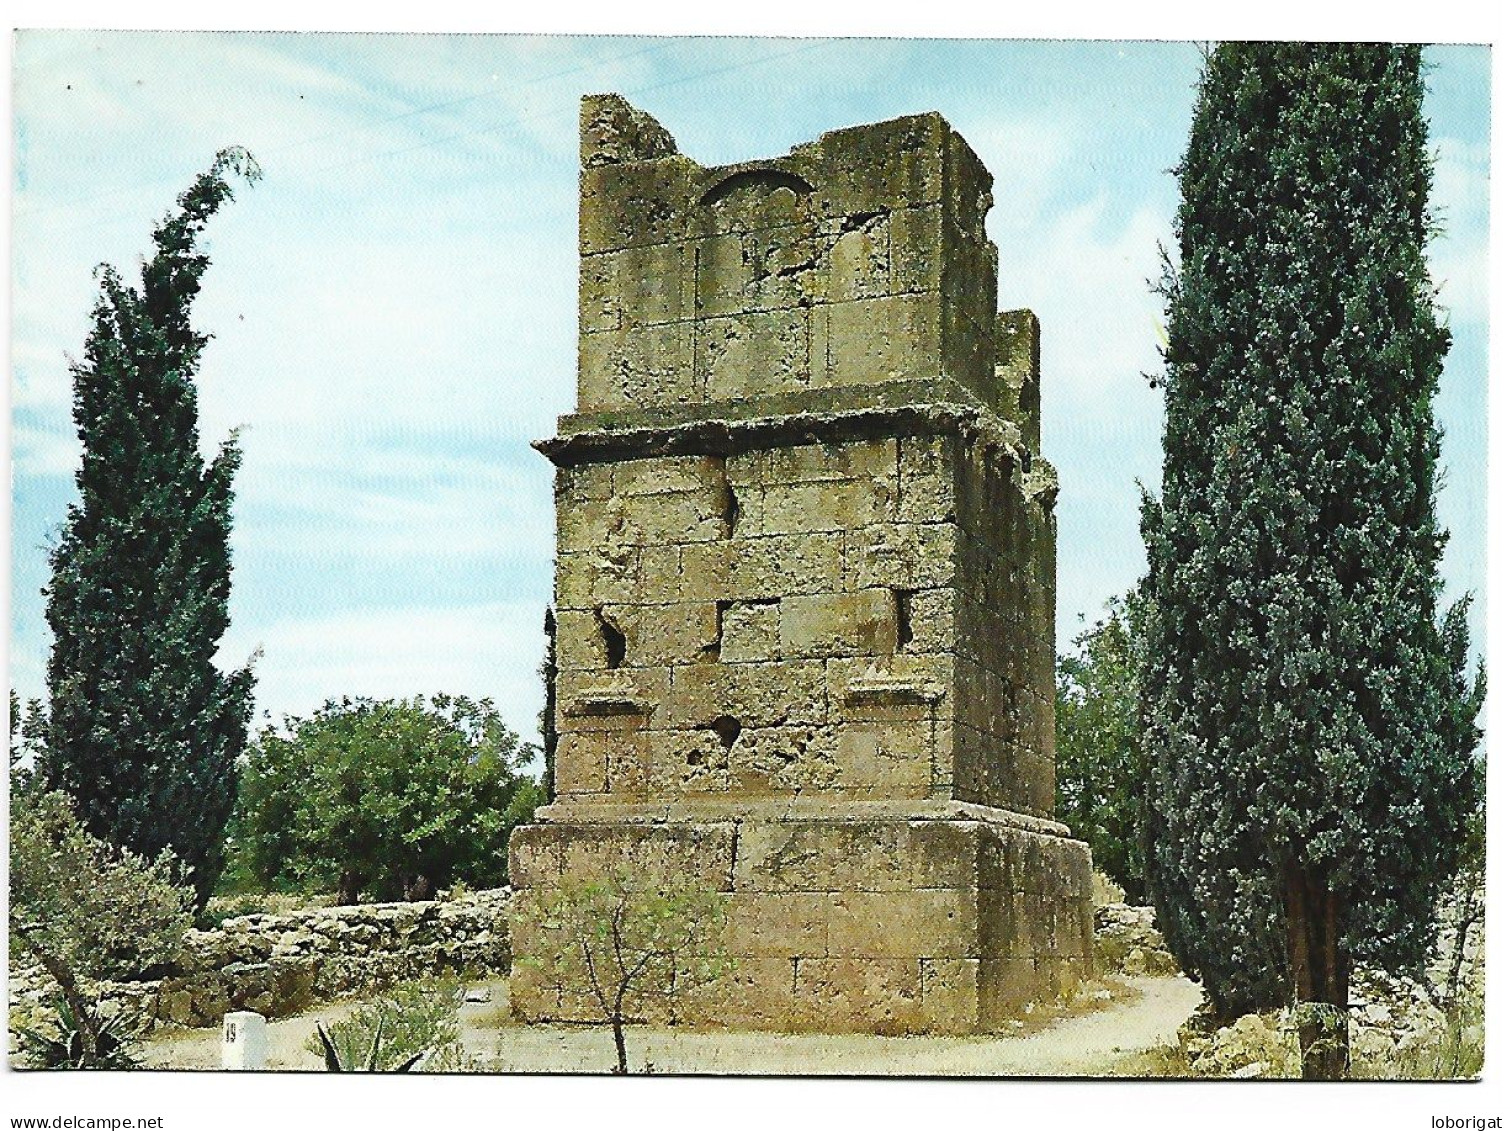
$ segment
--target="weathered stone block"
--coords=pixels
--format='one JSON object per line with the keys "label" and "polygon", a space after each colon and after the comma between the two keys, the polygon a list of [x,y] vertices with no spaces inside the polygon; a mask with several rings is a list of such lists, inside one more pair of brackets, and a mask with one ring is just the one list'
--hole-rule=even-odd
{"label": "weathered stone block", "polygon": [[680,156],[666,156],[655,159],[603,165],[582,170],[580,182],[579,245],[583,256],[637,246],[666,244],[683,236],[686,228],[685,208],[700,167]]}
{"label": "weathered stone block", "polygon": [[980,957],[980,944],[975,892],[960,888],[897,892],[847,892],[835,894],[831,915],[830,956],[841,957],[918,958],[925,955],[948,958]]}
{"label": "weathered stone block", "polygon": [[836,785],[853,795],[887,797],[926,797],[931,787],[935,732],[932,723],[924,721],[848,723],[840,727],[835,758],[838,770]]}
{"label": "weathered stone block", "polygon": [[777,660],[781,656],[779,628],[781,611],[779,600],[761,601],[733,601],[727,603],[722,615],[720,657],[724,662],[735,663]]}
{"label": "weathered stone block", "polygon": [[711,1027],[722,1025],[722,1019],[741,1017],[743,1028],[792,1031],[807,1028],[808,1008],[795,995],[795,959],[786,956],[776,957],[741,953],[735,957],[733,968],[724,978],[691,991],[681,1005],[679,1023]]}
{"label": "weathered stone block", "polygon": [[583,258],[580,274],[580,325],[585,333],[685,320],[693,316],[692,289],[693,270],[688,262],[690,244],[680,242],[633,248]]}
{"label": "weathered stone block", "polygon": [[[579,552],[558,550],[555,589],[555,601],[558,611],[566,609],[586,609],[609,604],[629,603],[641,592],[640,567],[642,552],[640,548],[621,543],[617,545],[603,545]],[[674,546],[673,551],[673,576],[676,574]]]}
{"label": "weathered stone block", "polygon": [[713,600],[666,605],[645,605],[636,608],[629,639],[629,654],[637,664],[649,665],[701,663],[717,661],[720,644],[719,607]]}
{"label": "weathered stone block", "polygon": [[957,592],[950,589],[940,588],[920,590],[901,590],[908,593],[908,622],[911,640],[903,646],[904,650],[922,653],[942,653],[960,648]]}
{"label": "weathered stone block", "polygon": [[695,367],[708,396],[720,400],[804,389],[811,375],[808,310],[796,309],[763,310],[724,317],[700,318],[695,325]]}
{"label": "weathered stone block", "polygon": [[[626,460],[613,465],[612,493],[621,496],[634,496],[694,492],[715,492],[723,490],[726,483],[724,460],[707,455],[667,456]],[[640,506],[655,506],[653,501]]]}
{"label": "weathered stone block", "polygon": [[896,513],[896,481],[889,478],[871,478],[825,483],[808,482],[767,486],[763,493],[760,531],[764,534],[786,534],[847,530],[871,524],[891,521]]}
{"label": "weathered stone block", "polygon": [[772,450],[766,454],[760,469],[760,480],[766,485],[874,479],[881,480],[896,476],[899,463],[899,441],[890,438],[840,444],[808,444]]}
{"label": "weathered stone block", "polygon": [[764,795],[787,792],[812,794],[843,786],[843,769],[837,754],[836,736],[831,728],[811,724],[796,726],[773,726],[743,731],[730,750],[731,788],[747,794]]}
{"label": "weathered stone block", "polygon": [[998,314],[995,321],[994,346],[995,377],[1002,390],[1001,408],[1005,416],[1018,426],[1032,452],[1040,451],[1040,345],[1039,322],[1031,310],[1018,310]]}
{"label": "weathered stone block", "polygon": [[823,258],[823,267],[826,277],[825,299],[832,304],[885,296],[891,292],[891,263],[888,213],[880,213],[849,220],[828,241]]}
{"label": "weathered stone block", "polygon": [[792,163],[779,159],[765,168],[745,164],[705,170],[699,184],[698,207],[690,212],[688,220],[700,233],[721,232],[751,232],[777,227],[789,228],[809,221],[812,213],[811,186],[787,166]]}
{"label": "weathered stone block", "polygon": [[677,154],[676,144],[670,133],[648,114],[635,108],[617,94],[586,95],[580,103],[580,164],[585,168],[670,157]]}
{"label": "weathered stone block", "polygon": [[919,889],[969,889],[978,882],[974,848],[980,831],[968,822],[851,820],[743,823],[735,863],[736,886],[739,890],[832,892],[843,891],[898,892]]}
{"label": "weathered stone block", "polygon": [[[845,535],[839,531],[750,537],[686,546],[681,553],[679,574],[672,592],[689,595],[712,594],[729,599],[776,600],[786,595],[833,591],[845,587],[842,581],[845,557]],[[655,584],[649,570],[645,571],[648,584]]]}
{"label": "weathered stone block", "polygon": [[843,577],[846,587],[855,589],[878,588],[920,589],[955,585],[964,567],[962,560],[966,545],[955,523],[910,524],[888,523],[849,529],[845,532]]}
{"label": "weathered stone block", "polygon": [[[683,824],[668,826],[603,823],[574,825],[534,824],[520,827],[519,845],[511,837],[511,882],[518,888],[545,886],[564,877],[579,879],[601,876],[620,868],[643,873],[674,872],[712,891],[730,891],[735,831],[734,823]],[[555,864],[555,874],[548,871]]]}
{"label": "weathered stone block", "polygon": [[653,732],[650,736],[650,766],[646,779],[646,792],[661,797],[728,792],[731,785],[731,746],[726,745],[725,736],[711,728],[689,728]]}
{"label": "weathered stone block", "polygon": [[827,938],[831,915],[831,896],[827,893],[791,892],[742,892],[732,902],[727,920],[725,944],[729,952],[743,956],[777,957],[791,959],[798,957],[824,957],[827,953]]}
{"label": "weathered stone block", "polygon": [[833,215],[856,215],[883,209],[894,210],[942,201],[944,194],[944,145],[951,128],[939,114],[922,114],[880,123],[827,132],[815,145],[802,147],[794,153],[811,154],[818,162],[815,179],[824,183],[826,213]]}
{"label": "weathered stone block", "polygon": [[895,599],[889,590],[870,589],[857,592],[795,595],[780,603],[780,649],[784,657],[867,655],[890,654],[896,650],[897,632]]}
{"label": "weathered stone block", "polygon": [[641,326],[627,324],[619,328],[580,336],[578,398],[581,407],[598,409],[634,407],[648,400],[664,402],[691,402],[701,394],[695,384],[693,322],[680,322]]}
{"label": "weathered stone block", "polygon": [[821,722],[826,717],[824,669],[821,661],[783,661],[768,663],[687,667],[673,669],[671,690],[666,699],[669,726],[712,726],[719,718],[733,717],[744,727],[772,726],[780,723]]}
{"label": "weathered stone block", "polygon": [[671,671],[667,668],[622,667],[611,671],[560,671],[557,678],[558,730],[563,733],[586,730],[618,730],[639,728],[666,702],[671,691]]}
{"label": "weathered stone block", "polygon": [[852,958],[799,958],[796,964],[795,997],[811,1011],[805,1020],[822,1031],[852,1031],[859,1029],[885,1034],[899,1034],[922,1029],[922,978],[918,959]]}
{"label": "weathered stone block", "polygon": [[946,371],[942,363],[942,300],[933,293],[887,296],[828,305],[829,365],[825,381],[837,385],[871,384],[908,378],[927,378]]}
{"label": "weathered stone block", "polygon": [[556,792],[561,796],[582,793],[602,793],[608,790],[609,745],[618,737],[604,732],[567,733],[558,737],[555,753],[554,767]]}
{"label": "weathered stone block", "polygon": [[975,958],[930,958],[921,960],[922,1020],[931,1033],[964,1034],[980,1031],[981,1026],[982,1000],[980,967],[982,960]]}
{"label": "weathered stone block", "polygon": [[944,271],[944,224],[942,207],[937,204],[897,210],[890,214],[891,253],[890,258],[890,290],[894,293],[917,293],[940,287]]}

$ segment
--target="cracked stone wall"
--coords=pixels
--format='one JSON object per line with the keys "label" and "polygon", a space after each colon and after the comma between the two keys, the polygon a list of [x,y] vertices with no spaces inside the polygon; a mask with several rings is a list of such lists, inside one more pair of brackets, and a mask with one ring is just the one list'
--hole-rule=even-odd
{"label": "cracked stone wall", "polygon": [[[1028,311],[995,313],[997,252],[984,233],[992,177],[937,113],[833,132],[778,159],[707,169],[680,155],[664,128],[614,95],[583,101],[578,407],[539,448],[557,464],[557,802],[514,836],[511,873],[524,907],[561,877],[622,862],[698,875],[732,896],[729,940],[737,973],[690,1016],[753,1027],[973,1031],[1000,1023],[1014,1007],[1065,989],[1091,958],[1090,872],[1085,849],[1053,821],[1054,470],[1039,455],[1038,323]],[[516,968],[515,1007],[528,1018],[576,1015],[563,990]]]}
{"label": "cracked stone wall", "polygon": [[990,401],[1000,392],[993,381],[996,253],[983,228],[992,180],[971,150],[937,113],[830,133],[780,159],[707,169],[677,154],[669,134],[619,100],[597,99],[585,106],[581,213],[579,410],[704,402],[949,373]]}
{"label": "cracked stone wall", "polygon": [[1048,634],[1054,582],[1038,570],[1053,546],[1053,527],[1033,477],[1013,454],[949,435],[886,438],[709,455],[662,456],[566,469],[559,476],[557,630],[560,704],[556,789],[560,798],[667,798],[690,794],[912,799],[951,798],[1049,817],[1053,804],[1053,714]]}

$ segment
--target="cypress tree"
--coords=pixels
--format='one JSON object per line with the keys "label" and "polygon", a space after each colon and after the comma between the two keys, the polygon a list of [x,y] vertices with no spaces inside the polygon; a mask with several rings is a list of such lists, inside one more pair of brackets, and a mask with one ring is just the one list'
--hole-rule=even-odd
{"label": "cypress tree", "polygon": [[1179,166],[1178,266],[1167,269],[1164,463],[1161,498],[1145,498],[1142,525],[1148,556],[1141,649],[1141,729],[1151,771],[1144,806],[1147,874],[1161,926],[1183,967],[1201,978],[1221,1018],[1295,1002],[1306,1076],[1340,1076],[1348,1064],[1346,1009],[1351,968],[1363,961],[1396,972],[1419,967],[1433,944],[1433,919],[1474,803],[1473,753],[1485,678],[1466,679],[1466,598],[1437,620],[1443,543],[1434,501],[1441,434],[1431,408],[1450,337],[1437,316],[1425,256],[1430,178],[1419,49],[1395,45],[1222,44],[1206,60],[1186,156]]}
{"label": "cypress tree", "polygon": [[73,415],[83,447],[78,492],[52,556],[46,616],[55,637],[47,670],[49,705],[39,768],[47,785],[71,796],[84,826],[96,837],[152,860],[169,848],[184,866],[202,907],[223,865],[223,831],[234,803],[238,759],[246,744],[254,684],[250,666],[222,674],[213,659],[228,623],[232,481],[241,456],[233,435],[207,465],[200,453],[194,372],[209,336],[194,331],[188,315],[209,260],[195,245],[207,222],[232,195],[229,173],[254,181],[260,174],[249,153],[229,148],[193,183],[153,234],[154,254],[142,267],[139,288],[106,265],[97,269],[100,291],[82,360],[73,363]]}

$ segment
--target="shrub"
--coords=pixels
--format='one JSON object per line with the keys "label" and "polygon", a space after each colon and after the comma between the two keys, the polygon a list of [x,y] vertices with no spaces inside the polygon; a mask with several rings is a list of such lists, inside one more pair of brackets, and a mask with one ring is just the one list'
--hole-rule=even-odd
{"label": "shrub", "polygon": [[104,1020],[92,1006],[86,1006],[82,1015],[71,1005],[66,997],[60,996],[52,1003],[52,1014],[44,1030],[15,1025],[23,1066],[47,1070],[88,1068],[107,1069],[127,1069],[139,1067],[140,1063],[134,1052],[134,1040],[118,1031],[119,1017]]}
{"label": "shrub", "polygon": [[317,1031],[304,1046],[311,1052],[328,1058],[333,1054],[343,1070],[404,1071],[407,1064],[426,1072],[468,1071],[474,1066],[462,1047],[459,1011],[465,995],[461,983],[452,977],[395,987],[379,999],[363,1005],[347,1018],[332,1025],[328,1033],[329,1049]]}
{"label": "shrub", "polygon": [[1078,838],[1088,841],[1094,862],[1135,902],[1144,901],[1144,873],[1138,845],[1139,807],[1145,770],[1138,745],[1138,690],[1136,666],[1132,650],[1130,601],[1116,598],[1108,603],[1108,616],[1073,639],[1074,652],[1058,657],[1056,668],[1056,754],[1058,786],[1057,814]]}
{"label": "shrub", "polygon": [[80,1052],[69,1057],[87,1066],[103,1067],[111,1055],[109,1036],[93,1009],[91,981],[142,979],[167,965],[177,955],[192,921],[193,891],[181,883],[177,862],[166,852],[152,863],[113,847],[85,832],[66,797],[58,792],[21,792],[13,794],[10,837],[10,955],[13,963],[32,961],[40,964],[57,983],[64,1000],[59,1034],[71,1049],[70,1031],[79,1033]]}
{"label": "shrub", "polygon": [[338,903],[353,903],[364,893],[380,900],[429,898],[439,888],[459,880],[489,888],[507,873],[507,838],[513,826],[529,819],[541,795],[533,779],[520,772],[534,750],[505,727],[491,702],[439,695],[429,700],[333,700],[310,718],[286,718],[283,729],[264,728],[251,745],[235,827],[237,862],[269,889],[336,890]]}

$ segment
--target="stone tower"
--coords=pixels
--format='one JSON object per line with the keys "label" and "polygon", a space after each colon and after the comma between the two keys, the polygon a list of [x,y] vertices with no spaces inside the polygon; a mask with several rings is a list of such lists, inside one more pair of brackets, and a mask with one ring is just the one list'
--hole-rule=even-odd
{"label": "stone tower", "polygon": [[[1038,321],[1027,311],[996,313],[996,250],[984,232],[992,179],[965,141],[936,113],[832,132],[779,158],[708,169],[680,155],[668,131],[615,95],[582,101],[578,406],[538,448],[556,465],[557,799],[511,839],[511,878],[523,906],[565,876],[619,865],[678,871],[728,895],[733,975],[681,1009],[684,1020],[751,1028],[972,1033],[997,1027],[1027,1002],[1065,990],[1090,969],[1090,854],[1054,820],[1053,635],[1056,474],[1039,455]],[[572,1003],[528,967],[516,967],[514,1009],[528,1019],[572,1017]],[[521,925],[514,950],[529,955],[531,934]]]}

